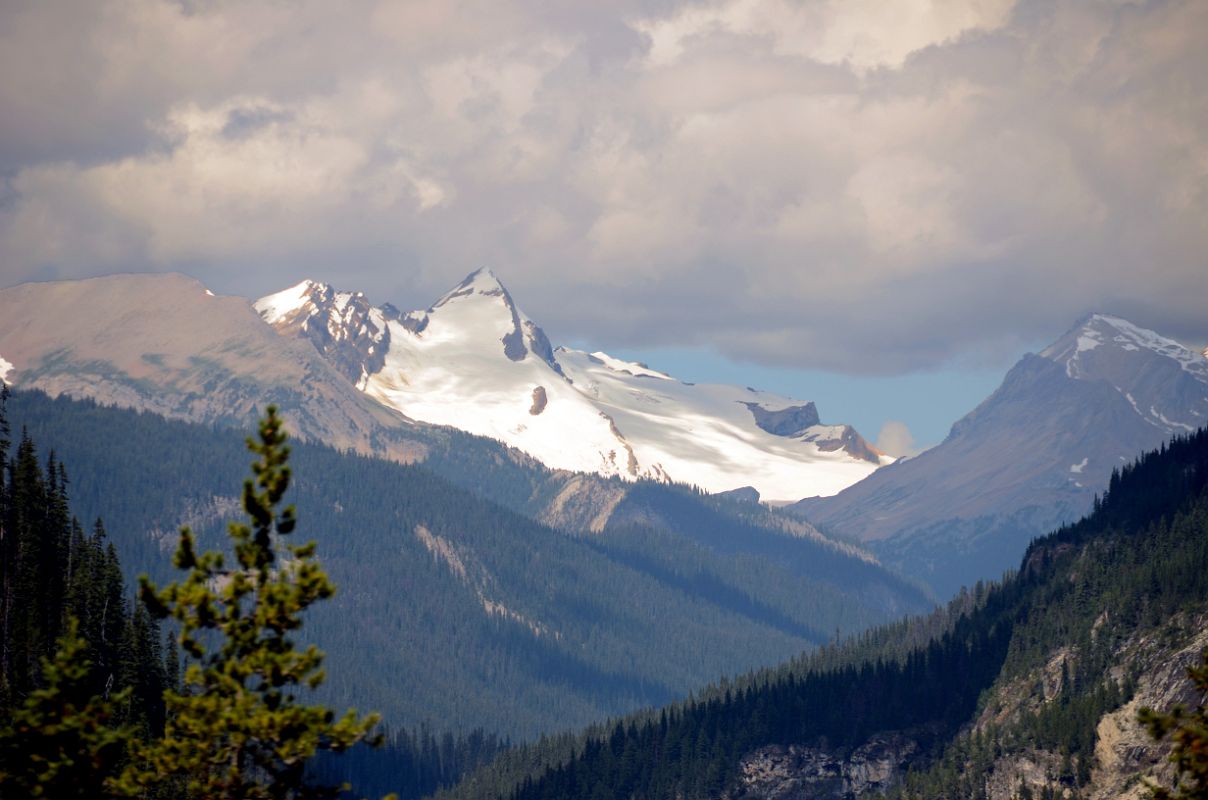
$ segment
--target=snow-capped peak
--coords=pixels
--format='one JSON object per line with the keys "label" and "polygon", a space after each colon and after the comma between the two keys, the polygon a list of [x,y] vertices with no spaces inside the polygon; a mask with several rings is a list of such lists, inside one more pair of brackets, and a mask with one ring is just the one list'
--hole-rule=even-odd
{"label": "snow-capped peak", "polygon": [[326,293],[330,289],[327,285],[310,279],[306,279],[291,287],[257,300],[252,306],[270,325],[275,325],[298,313],[313,301],[314,295]]}
{"label": "snow-capped peak", "polygon": [[1184,370],[1203,380],[1208,380],[1208,362],[1205,357],[1174,340],[1115,316],[1094,312],[1063,336],[1040,352],[1041,356],[1065,365],[1067,373],[1072,378],[1094,377],[1093,370],[1088,372],[1088,363],[1093,360],[1102,361],[1103,353],[1092,358],[1088,354],[1100,347],[1108,351],[1140,352],[1147,351],[1175,361]]}
{"label": "snow-capped peak", "polygon": [[469,274],[458,284],[450,290],[431,306],[430,310],[434,310],[442,307],[459,298],[476,297],[501,298],[504,305],[510,308],[514,308],[514,304],[509,293],[502,283],[491,269],[487,267],[483,267]]}
{"label": "snow-capped peak", "polygon": [[1208,416],[1208,358],[1174,340],[1115,316],[1093,313],[1039,354],[1063,366],[1068,377],[1080,381],[1103,381],[1115,388],[1138,416],[1168,434],[1191,431],[1203,425]]}
{"label": "snow-capped peak", "polygon": [[389,304],[374,308],[362,294],[338,291],[312,280],[259,300],[254,306],[279,333],[305,337],[364,393],[413,419],[496,438],[530,454],[551,467],[621,476],[689,482],[715,492],[753,484],[764,497],[780,501],[839,491],[887,462],[848,427],[820,425],[814,405],[736,387],[687,384],[645,365],[615,358],[603,352],[555,351],[541,328],[522,311],[494,272],[485,267],[470,274],[425,310],[403,313]]}

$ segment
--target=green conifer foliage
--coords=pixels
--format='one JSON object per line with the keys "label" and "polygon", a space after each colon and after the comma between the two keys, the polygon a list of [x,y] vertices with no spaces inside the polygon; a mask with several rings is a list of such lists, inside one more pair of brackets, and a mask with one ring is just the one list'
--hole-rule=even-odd
{"label": "green conifer foliage", "polygon": [[41,671],[44,685],[30,693],[21,705],[13,710],[10,724],[0,729],[0,797],[86,798],[90,800],[113,796],[109,786],[123,758],[133,733],[129,727],[114,725],[118,708],[127,699],[129,689],[108,697],[93,695],[86,641],[80,636],[77,620],[70,618],[52,661],[44,658]]}
{"label": "green conifer foliage", "polygon": [[1200,701],[1197,707],[1189,711],[1180,705],[1167,714],[1162,714],[1148,708],[1141,709],[1139,716],[1155,739],[1163,739],[1170,734],[1174,745],[1169,759],[1176,765],[1178,777],[1173,791],[1159,786],[1152,787],[1152,796],[1158,800],[1208,800],[1208,648],[1203,652],[1201,664],[1188,669],[1188,675],[1200,696]]}
{"label": "green conifer foliage", "polygon": [[290,482],[286,436],[274,406],[260,424],[258,441],[249,439],[248,448],[258,456],[243,490],[243,506],[252,524],[232,523],[228,528],[236,563],[228,568],[221,552],[197,552],[190,529],[182,528],[174,562],[187,576],[159,590],[144,577],[140,594],[154,615],[175,618],[180,628],[179,641],[188,661],[182,690],[165,692],[167,711],[163,737],[148,744],[124,778],[127,786],[152,788],[174,778],[184,778],[191,794],[214,800],[232,798],[293,798],[335,796],[334,791],[304,786],[304,769],[318,750],[343,751],[368,737],[378,715],[359,718],[351,709],[338,721],[327,707],[302,704],[297,694],[302,687],[314,688],[323,682],[322,653],[312,645],[300,650],[290,636],[301,627],[301,613],[314,602],[331,597],[335,589],[315,559],[315,544],[280,544],[275,537],[291,534],[296,524],[293,506],[277,510]]}

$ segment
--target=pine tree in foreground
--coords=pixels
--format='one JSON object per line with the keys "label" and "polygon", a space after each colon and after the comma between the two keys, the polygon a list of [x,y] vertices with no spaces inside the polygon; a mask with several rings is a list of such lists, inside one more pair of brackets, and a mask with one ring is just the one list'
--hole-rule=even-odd
{"label": "pine tree in foreground", "polygon": [[251,524],[229,524],[236,564],[228,568],[221,552],[196,552],[194,535],[183,527],[173,563],[188,576],[159,590],[143,577],[140,595],[154,615],[175,618],[180,628],[179,642],[188,659],[181,690],[165,692],[167,718],[163,737],[146,745],[122,778],[121,788],[137,795],[183,779],[190,795],[215,800],[335,797],[338,790],[306,786],[303,776],[309,760],[320,750],[342,751],[367,738],[378,716],[359,717],[351,710],[338,720],[326,707],[301,703],[297,692],[323,683],[322,654],[314,645],[299,650],[290,637],[301,626],[301,614],[309,605],[332,596],[335,589],[315,559],[315,545],[278,544],[276,537],[291,534],[296,522],[293,506],[277,510],[290,481],[285,433],[275,407],[270,406],[259,428],[259,440],[248,439],[248,448],[259,457],[252,467],[254,477],[244,482],[242,502]]}

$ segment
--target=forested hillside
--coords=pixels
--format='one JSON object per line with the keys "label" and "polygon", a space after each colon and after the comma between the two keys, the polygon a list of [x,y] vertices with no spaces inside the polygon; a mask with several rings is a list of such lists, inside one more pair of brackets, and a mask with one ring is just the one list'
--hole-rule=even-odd
{"label": "forested hillside", "polygon": [[[425,722],[465,733],[479,727],[515,739],[580,725],[642,706],[667,702],[715,678],[782,660],[846,631],[855,631],[926,604],[924,595],[843,547],[758,524],[761,510],[710,499],[685,488],[653,486],[624,526],[595,535],[552,529],[458,487],[430,471],[298,443],[294,448],[295,501],[340,592],[308,620],[306,634],[331,654],[324,698],[333,705],[379,708],[390,725],[412,728]],[[192,525],[204,546],[213,546],[233,511],[246,459],[240,436],[195,425],[31,393],[14,394],[9,418],[72,464],[71,492],[84,517],[103,516],[128,575],[147,570],[155,580],[164,577],[179,524]],[[531,479],[518,474],[512,484],[518,499]],[[467,453],[463,481],[477,456]]]}
{"label": "forested hillside", "polygon": [[43,660],[53,657],[57,641],[75,619],[91,666],[84,681],[94,694],[121,696],[118,722],[134,725],[146,735],[157,735],[164,723],[163,689],[178,682],[179,662],[175,646],[127,591],[117,554],[100,518],[86,527],[71,512],[68,469],[53,451],[42,455],[33,439],[24,431],[15,442],[11,440],[0,396],[0,717],[8,712],[44,684]]}
{"label": "forested hillside", "polygon": [[890,789],[905,799],[1011,797],[1022,791],[1071,797],[1111,797],[1140,785],[1129,769],[1154,771],[1158,759],[1134,740],[1117,753],[1108,742],[1096,751],[1098,726],[1111,712],[1126,712],[1111,725],[1135,727],[1136,705],[1177,696],[1182,661],[1203,647],[1208,595],[1208,432],[1201,431],[1145,456],[1112,478],[1110,490],[1086,519],[1034,542],[1015,576],[956,598],[944,613],[880,629],[844,644],[709,690],[696,700],[593,729],[576,741],[564,737],[514,752],[469,778],[455,797],[551,798],[688,798],[804,796],[829,798]]}
{"label": "forested hillside", "polygon": [[[126,585],[117,553],[99,518],[86,531],[72,510],[67,467],[53,451],[43,456],[26,430],[12,451],[6,411],[7,392],[0,387],[0,721],[0,794],[36,792],[37,796],[109,797],[116,788],[102,784],[128,766],[133,742],[148,743],[163,737],[169,714],[164,692],[181,692],[187,655],[179,650],[173,625],[162,626]],[[359,746],[344,754],[324,753],[309,775],[319,785],[355,784],[358,790],[378,797],[394,791],[403,800],[415,800],[454,783],[460,775],[487,760],[504,745],[498,737],[477,731],[465,736],[386,728],[380,747]],[[177,783],[159,787],[151,796],[165,800],[191,796]]]}

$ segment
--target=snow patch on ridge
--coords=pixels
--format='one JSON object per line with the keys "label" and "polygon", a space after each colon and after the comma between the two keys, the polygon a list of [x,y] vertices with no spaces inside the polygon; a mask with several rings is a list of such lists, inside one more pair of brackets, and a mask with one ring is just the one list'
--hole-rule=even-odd
{"label": "snow patch on ridge", "polygon": [[0,356],[0,381],[8,384],[8,376],[13,369],[15,369],[13,364]]}
{"label": "snow patch on ridge", "polygon": [[1176,341],[1117,317],[1098,314],[1091,319],[1105,322],[1119,333],[1112,339],[1117,343],[1125,346],[1130,344],[1140,348],[1147,349],[1177,361],[1185,370],[1201,378],[1208,377],[1208,367],[1202,354],[1198,354]]}
{"label": "snow patch on ridge", "polygon": [[313,288],[320,285],[315,281],[307,279],[294,286],[279,292],[264,297],[253,303],[253,308],[271,325],[276,324],[304,307],[309,301],[309,297]]}
{"label": "snow patch on ridge", "polygon": [[665,380],[675,380],[670,375],[653,370],[641,363],[624,361],[613,357],[600,351],[590,353],[590,357],[597,360],[613,371],[624,373],[637,377],[647,377]]}
{"label": "snow patch on ridge", "polygon": [[1082,355],[1110,343],[1119,349],[1128,352],[1149,351],[1176,361],[1184,370],[1201,380],[1208,381],[1208,357],[1188,348],[1176,341],[1117,317],[1104,314],[1092,314],[1078,327],[1040,352],[1041,356],[1064,364],[1068,376],[1077,379],[1085,374],[1078,361]]}

